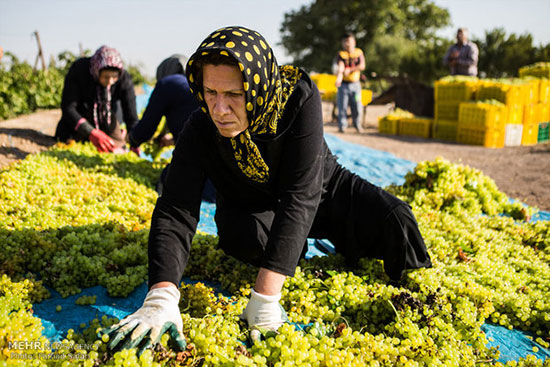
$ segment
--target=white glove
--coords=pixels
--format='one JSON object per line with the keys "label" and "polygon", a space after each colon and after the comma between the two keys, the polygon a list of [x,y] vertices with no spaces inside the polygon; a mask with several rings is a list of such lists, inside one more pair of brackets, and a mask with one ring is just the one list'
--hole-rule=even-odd
{"label": "white glove", "polygon": [[284,323],[288,321],[288,318],[286,313],[280,304],[281,294],[274,295],[270,296],[261,294],[256,292],[252,288],[250,299],[244,311],[240,316],[240,318],[246,320],[250,329],[250,336],[253,341],[259,340],[261,335],[261,329],[275,331]]}
{"label": "white glove", "polygon": [[[180,292],[176,287],[168,286],[170,287],[155,288],[148,292],[141,308],[132,314],[126,317],[117,324],[108,329],[100,331],[101,335],[106,334],[110,336],[109,348],[114,349],[124,339],[126,339],[121,349],[132,348],[137,347],[149,333],[148,339],[140,346],[138,353],[140,355],[147,348],[158,343],[164,332],[169,331],[170,335],[180,349],[185,351],[186,342],[182,332],[183,324],[179,308]],[[129,333],[131,333],[130,337],[126,338]]]}

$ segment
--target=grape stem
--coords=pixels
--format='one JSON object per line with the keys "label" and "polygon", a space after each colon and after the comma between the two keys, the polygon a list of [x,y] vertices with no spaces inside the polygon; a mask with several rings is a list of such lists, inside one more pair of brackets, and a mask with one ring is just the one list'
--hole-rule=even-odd
{"label": "grape stem", "polygon": [[400,321],[400,317],[398,313],[398,312],[395,307],[391,301],[392,300],[387,299],[387,301],[395,313],[397,318],[398,323]]}

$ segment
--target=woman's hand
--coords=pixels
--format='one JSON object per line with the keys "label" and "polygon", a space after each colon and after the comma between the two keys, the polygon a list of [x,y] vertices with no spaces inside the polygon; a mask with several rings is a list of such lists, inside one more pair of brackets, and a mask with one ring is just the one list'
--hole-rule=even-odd
{"label": "woman's hand", "polygon": [[169,134],[164,134],[158,137],[157,140],[158,143],[160,147],[163,147],[170,146],[174,145],[174,139],[171,133],[167,133]]}
{"label": "woman's hand", "polygon": [[110,340],[108,345],[109,349],[114,349],[124,340],[121,349],[139,347],[138,356],[147,348],[158,343],[164,332],[168,331],[178,347],[181,351],[185,350],[186,342],[182,332],[183,324],[179,308],[180,292],[171,282],[169,286],[153,288],[148,292],[141,308],[134,313],[128,316],[115,325],[108,329],[100,331],[99,336],[108,335]]}
{"label": "woman's hand", "polygon": [[247,321],[250,329],[250,336],[253,341],[260,339],[261,333],[259,329],[276,330],[284,323],[288,321],[286,313],[280,304],[281,292],[286,276],[282,274],[263,268],[260,268],[254,288],[251,292],[251,297],[244,311],[239,317]]}
{"label": "woman's hand", "polygon": [[92,130],[89,136],[89,139],[100,152],[111,152],[114,150],[115,146],[114,142],[109,136],[99,129],[96,128]]}
{"label": "woman's hand", "polygon": [[281,298],[281,293],[274,295],[266,295],[258,293],[252,288],[250,299],[244,311],[240,316],[240,318],[246,320],[250,329],[250,337],[253,342],[259,340],[263,330],[270,330],[275,331],[284,323],[289,320],[285,311],[282,307],[279,302]]}

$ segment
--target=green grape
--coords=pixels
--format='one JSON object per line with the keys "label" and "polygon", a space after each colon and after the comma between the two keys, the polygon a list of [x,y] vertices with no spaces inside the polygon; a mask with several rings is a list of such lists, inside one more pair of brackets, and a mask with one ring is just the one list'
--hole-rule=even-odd
{"label": "green grape", "polygon": [[[490,178],[471,168],[441,160],[419,163],[402,186],[392,186],[387,189],[411,204],[432,259],[433,268],[407,271],[400,282],[394,284],[386,277],[382,260],[362,259],[351,269],[340,254],[301,260],[294,276],[287,278],[283,286],[281,302],[292,322],[313,325],[304,329],[286,323],[277,332],[265,333],[262,340],[246,348],[248,326],[238,318],[246,306],[258,269],[227,256],[217,246],[217,236],[199,233],[194,236],[185,276],[198,280],[214,282],[230,293],[231,298],[217,293],[204,283],[182,284],[180,307],[188,349],[179,353],[173,350],[167,334],[162,335],[160,344],[138,356],[135,349],[112,352],[97,334],[98,330],[116,324],[117,319],[86,320],[80,331],[69,330],[61,348],[54,351],[59,360],[35,358],[32,362],[11,358],[8,342],[16,340],[44,341],[40,320],[32,315],[32,304],[49,296],[44,286],[50,286],[65,296],[79,293],[82,288],[98,285],[106,287],[111,295],[126,296],[147,278],[147,229],[156,196],[152,188],[160,168],[157,163],[145,162],[132,155],[100,155],[88,143],[56,147],[0,171],[0,215],[5,219],[0,226],[0,242],[4,246],[0,258],[0,362],[10,365],[79,366],[227,366],[232,365],[255,366],[476,366],[499,358],[498,350],[486,347],[487,339],[480,326],[489,321],[508,327],[531,331],[540,347],[548,348],[550,329],[550,222],[525,222],[535,209],[511,203]],[[550,366],[550,362],[531,356],[499,365],[516,366]],[[80,296],[76,304],[93,304],[93,296]]]}

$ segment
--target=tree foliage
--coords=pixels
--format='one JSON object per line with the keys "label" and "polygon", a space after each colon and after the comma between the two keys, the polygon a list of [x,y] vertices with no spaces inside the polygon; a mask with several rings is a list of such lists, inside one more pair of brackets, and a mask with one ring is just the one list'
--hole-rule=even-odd
{"label": "tree foliage", "polygon": [[[410,60],[422,61],[414,55],[441,49],[441,41],[435,35],[437,30],[449,24],[449,14],[447,10],[440,8],[428,0],[396,0],[378,1],[342,0],[337,2],[328,0],[317,0],[309,5],[285,14],[281,29],[283,46],[294,59],[295,63],[311,71],[330,72],[333,60],[341,46],[341,36],[344,32],[351,31],[356,35],[357,46],[365,51],[367,62],[367,73],[374,72],[380,75],[394,75],[401,72],[403,61]],[[437,64],[433,58],[422,64],[432,67]],[[409,67],[408,73],[416,71]],[[420,74],[428,74],[425,70]]]}
{"label": "tree foliage", "polygon": [[[57,55],[57,61],[53,56],[47,70],[35,70],[27,61],[20,61],[12,52],[6,52],[0,64],[0,120],[14,117],[21,114],[31,113],[40,108],[59,108],[66,73],[75,60],[81,56],[68,51],[63,51]],[[141,72],[140,67],[131,64],[126,67],[136,85],[147,81]],[[91,54],[90,50],[85,50],[83,57]]]}
{"label": "tree foliage", "polygon": [[5,56],[11,59],[9,67],[3,62],[0,66],[0,119],[6,119],[22,114],[32,112],[39,108],[53,108],[58,107],[60,103],[63,84],[64,73],[60,69],[51,66],[46,70],[35,70],[26,62],[20,62],[18,58],[10,52],[6,52]]}
{"label": "tree foliage", "polygon": [[[341,46],[341,34],[350,31],[356,35],[357,46],[366,53],[366,76],[375,75],[386,77],[408,77],[420,82],[429,83],[449,73],[447,68],[442,62],[443,57],[449,46],[454,43],[456,39],[445,39],[436,35],[437,31],[449,25],[450,16],[447,10],[439,7],[429,0],[342,0],[338,1],[316,0],[310,4],[285,14],[281,27],[282,45],[293,59],[293,62],[309,71],[324,72],[331,72],[335,56]],[[528,33],[523,35],[507,34],[501,27],[485,33],[484,39],[472,39],[477,43],[480,51],[478,67],[481,77],[507,77],[516,76],[520,67],[539,61],[550,61],[550,44],[534,47],[532,36]]]}
{"label": "tree foliage", "polygon": [[497,28],[485,32],[485,38],[473,40],[479,45],[480,53],[478,68],[481,76],[495,78],[517,76],[520,67],[534,63],[538,61],[546,61],[550,60],[550,44],[545,46],[535,47],[533,44],[533,39],[532,35],[528,33],[522,35],[510,34],[508,36],[503,28]]}

